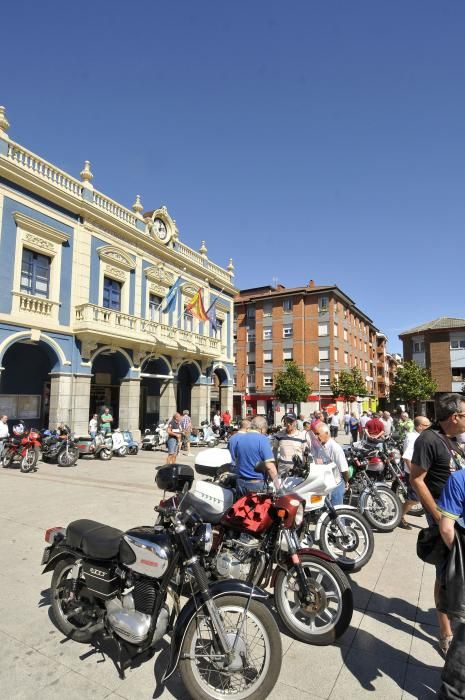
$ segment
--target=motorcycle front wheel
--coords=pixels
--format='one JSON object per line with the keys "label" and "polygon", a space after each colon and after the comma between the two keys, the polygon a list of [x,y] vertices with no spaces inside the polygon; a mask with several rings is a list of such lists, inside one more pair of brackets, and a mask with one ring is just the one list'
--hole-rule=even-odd
{"label": "motorcycle front wheel", "polygon": [[374,537],[371,527],[365,518],[359,513],[350,509],[338,509],[337,515],[345,528],[346,534],[341,531],[338,521],[332,519],[328,516],[322,524],[319,543],[322,550],[334,559],[343,571],[357,572],[368,563],[372,556],[374,548]]}
{"label": "motorcycle front wheel", "polygon": [[5,469],[6,468],[10,467],[13,461],[14,457],[14,450],[8,449],[4,451],[2,458],[2,465]]}
{"label": "motorcycle front wheel", "polygon": [[100,452],[98,456],[101,460],[106,461],[110,460],[112,458],[112,454],[110,450],[106,448],[103,448]]}
{"label": "motorcycle front wheel", "polygon": [[278,680],[281,667],[282,656],[281,637],[275,621],[271,613],[263,603],[252,600],[246,611],[247,598],[232,595],[216,599],[215,604],[223,621],[227,638],[231,645],[236,643],[234,656],[229,666],[218,652],[218,643],[212,621],[205,608],[199,609],[188,625],[181,649],[179,669],[185,686],[194,700],[208,700],[212,698],[234,698],[238,700],[264,700],[268,696]]}
{"label": "motorcycle front wheel", "polygon": [[[418,500],[411,508],[408,513],[408,515],[414,516],[418,517],[424,515],[424,509]],[[405,495],[398,482],[397,481],[392,484],[392,490],[399,498],[403,505],[407,499]]]}
{"label": "motorcycle front wheel", "polygon": [[276,578],[274,592],[276,607],[283,623],[294,636],[300,640],[315,645],[330,645],[345,632],[351,622],[353,611],[353,597],[349,581],[337,565],[322,560],[313,555],[302,555],[301,562],[307,582],[307,586],[312,598],[311,602],[307,604],[299,599],[299,583],[296,567],[292,566],[286,571],[280,569]]}
{"label": "motorcycle front wheel", "polygon": [[370,524],[380,532],[389,532],[395,529],[400,523],[402,516],[402,505],[398,496],[387,486],[379,485],[375,487],[376,493],[368,492],[363,500],[363,514]]}
{"label": "motorcycle front wheel", "polygon": [[79,457],[79,451],[75,448],[68,448],[68,450],[64,450],[59,453],[57,461],[59,466],[66,467],[74,466],[76,464]]}
{"label": "motorcycle front wheel", "polygon": [[25,455],[22,458],[20,464],[20,472],[26,473],[32,471],[35,467],[38,461],[39,450],[32,448],[28,448]]}

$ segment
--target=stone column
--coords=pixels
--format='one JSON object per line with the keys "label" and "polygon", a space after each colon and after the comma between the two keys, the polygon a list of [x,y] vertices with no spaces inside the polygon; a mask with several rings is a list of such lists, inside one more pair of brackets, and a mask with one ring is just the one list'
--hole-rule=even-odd
{"label": "stone column", "polygon": [[49,426],[54,427],[61,422],[68,424],[74,430],[72,423],[72,409],[73,387],[73,376],[70,374],[51,374],[51,381],[49,411]]}
{"label": "stone column", "polygon": [[71,407],[72,421],[71,426],[76,435],[88,435],[88,425],[90,417],[90,399],[91,375],[76,375],[74,378],[74,394]]}
{"label": "stone column", "polygon": [[177,391],[177,383],[172,380],[161,383],[160,390],[160,420],[170,419],[177,410],[177,399],[176,395]]}
{"label": "stone column", "polygon": [[119,425],[117,427],[131,431],[135,440],[140,440],[141,433],[139,425],[140,401],[140,379],[131,378],[121,380],[119,406]]}
{"label": "stone column", "polygon": [[191,419],[194,427],[199,427],[203,420],[209,420],[210,406],[210,384],[196,384],[192,386],[191,395]]}
{"label": "stone column", "polygon": [[230,385],[221,385],[220,393],[221,401],[221,412],[228,410],[231,416],[233,415],[233,392],[234,388],[233,385],[229,386]]}

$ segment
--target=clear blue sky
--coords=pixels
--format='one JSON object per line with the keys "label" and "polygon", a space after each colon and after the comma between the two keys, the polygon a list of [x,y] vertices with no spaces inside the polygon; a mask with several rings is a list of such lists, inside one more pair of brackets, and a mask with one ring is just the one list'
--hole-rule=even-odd
{"label": "clear blue sky", "polygon": [[205,238],[211,259],[223,265],[233,256],[239,288],[271,283],[275,276],[285,285],[337,283],[389,336],[391,350],[400,349],[397,332],[441,315],[464,316],[465,146],[465,2],[461,0],[286,0],[142,1],[100,0],[90,3],[15,1],[2,8],[2,82],[0,104],[7,106],[11,137],[77,176],[85,159],[91,159],[95,187],[130,207],[139,192],[146,210],[165,204],[179,225],[182,240],[196,249]]}

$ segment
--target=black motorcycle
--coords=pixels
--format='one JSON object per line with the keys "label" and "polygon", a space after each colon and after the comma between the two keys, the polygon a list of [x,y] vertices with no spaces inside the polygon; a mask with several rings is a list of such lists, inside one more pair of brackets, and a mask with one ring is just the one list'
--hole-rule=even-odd
{"label": "black motorcycle", "polygon": [[[59,630],[75,641],[97,644],[98,635],[114,640],[118,652],[118,664],[121,677],[133,658],[152,654],[156,645],[167,632],[171,632],[170,658],[162,682],[170,678],[178,666],[182,679],[192,698],[200,700],[223,697],[264,699],[269,695],[279,676],[282,654],[280,633],[272,615],[264,603],[268,596],[263,590],[240,581],[230,579],[210,584],[199,561],[212,545],[212,527],[204,523],[192,509],[181,510],[170,497],[155,508],[164,525],[135,527],[125,532],[91,520],[77,520],[62,528],[47,529],[45,539],[49,544],[43,556],[44,573],[53,570],[51,593],[53,619]],[[155,483],[164,491],[188,493],[194,474],[192,467],[174,464],[158,468]],[[180,610],[180,593],[190,597]]]}
{"label": "black motorcycle", "polygon": [[65,467],[73,466],[77,463],[79,456],[79,451],[77,448],[68,428],[58,431],[53,432],[48,430],[41,431],[41,443],[42,461],[46,463],[56,463],[60,466]]}

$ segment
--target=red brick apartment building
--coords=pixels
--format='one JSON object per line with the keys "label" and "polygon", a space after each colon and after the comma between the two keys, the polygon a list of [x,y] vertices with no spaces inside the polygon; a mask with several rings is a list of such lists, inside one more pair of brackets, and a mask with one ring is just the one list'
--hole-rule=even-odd
{"label": "red brick apartment building", "polygon": [[243,415],[261,413],[272,415],[279,422],[286,407],[280,406],[273,396],[274,375],[285,367],[287,361],[294,360],[303,371],[312,387],[312,393],[301,409],[306,414],[335,403],[329,386],[341,369],[358,367],[366,381],[368,396],[360,403],[362,408],[375,406],[378,398],[378,362],[384,369],[386,336],[380,334],[370,318],[360,310],[348,296],[335,285],[316,285],[312,279],[307,286],[288,288],[282,285],[243,289],[235,298],[234,336],[236,373],[235,378],[234,413]]}

